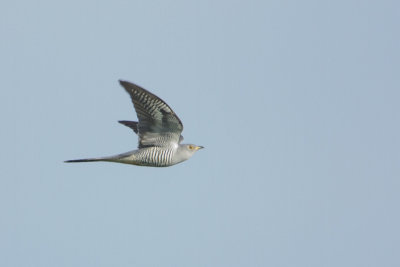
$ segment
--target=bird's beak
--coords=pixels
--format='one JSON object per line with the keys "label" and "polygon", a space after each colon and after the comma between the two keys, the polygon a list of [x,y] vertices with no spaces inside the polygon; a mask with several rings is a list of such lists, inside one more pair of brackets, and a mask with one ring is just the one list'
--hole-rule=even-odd
{"label": "bird's beak", "polygon": [[203,149],[205,147],[201,146],[196,146],[196,150]]}

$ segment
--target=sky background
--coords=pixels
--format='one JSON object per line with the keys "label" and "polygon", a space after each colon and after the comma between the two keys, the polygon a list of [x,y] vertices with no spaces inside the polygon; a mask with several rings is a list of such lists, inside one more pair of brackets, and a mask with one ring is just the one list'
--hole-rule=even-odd
{"label": "sky background", "polygon": [[[400,114],[400,1],[310,1],[160,1],[25,1],[0,2],[0,97],[1,101],[0,266],[199,266],[270,266],[287,267],[400,266],[400,138],[399,118]],[[164,99],[183,121],[185,141],[207,147],[185,163],[168,168],[149,168],[109,163],[64,164],[65,159],[111,155],[136,149],[137,138],[128,128],[118,124],[117,120],[137,120],[129,97],[118,83],[119,78],[137,83]]]}

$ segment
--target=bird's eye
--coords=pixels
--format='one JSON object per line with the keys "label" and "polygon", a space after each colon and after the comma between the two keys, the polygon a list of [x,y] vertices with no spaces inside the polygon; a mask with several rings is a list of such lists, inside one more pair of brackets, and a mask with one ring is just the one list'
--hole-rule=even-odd
{"label": "bird's eye", "polygon": [[193,145],[189,145],[189,149],[192,150],[194,149],[194,146]]}

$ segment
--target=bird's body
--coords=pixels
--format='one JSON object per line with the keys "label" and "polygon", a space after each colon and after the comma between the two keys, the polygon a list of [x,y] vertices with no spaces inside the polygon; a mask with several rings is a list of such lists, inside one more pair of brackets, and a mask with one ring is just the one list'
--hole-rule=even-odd
{"label": "bird's body", "polygon": [[131,129],[139,136],[139,142],[138,149],[113,156],[73,160],[69,160],[65,162],[87,162],[102,161],[113,162],[153,167],[168,167],[189,159],[194,153],[203,147],[190,144],[180,144],[183,139],[181,135],[183,128],[181,121],[168,105],[162,100],[146,90],[132,83],[124,81],[120,81],[121,84],[130,95],[138,116],[139,122],[129,121],[118,121]]}

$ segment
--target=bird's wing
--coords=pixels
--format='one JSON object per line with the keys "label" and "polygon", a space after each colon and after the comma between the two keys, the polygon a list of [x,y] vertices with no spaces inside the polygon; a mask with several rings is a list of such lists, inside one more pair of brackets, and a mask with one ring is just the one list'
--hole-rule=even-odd
{"label": "bird's wing", "polygon": [[130,95],[139,120],[137,127],[139,138],[139,148],[151,146],[164,146],[172,144],[179,144],[181,133],[183,130],[183,126],[179,118],[167,104],[162,100],[160,98],[137,85],[126,81],[120,81],[120,83]]}
{"label": "bird's wing", "polygon": [[[134,121],[130,121],[120,120],[122,121],[117,121],[120,123],[128,127],[133,130],[137,135],[138,133],[138,122]],[[181,135],[180,134],[179,143],[181,143],[184,139],[185,138]]]}
{"label": "bird's wing", "polygon": [[117,121],[120,123],[130,128],[137,134],[138,134],[138,122],[132,121]]}

